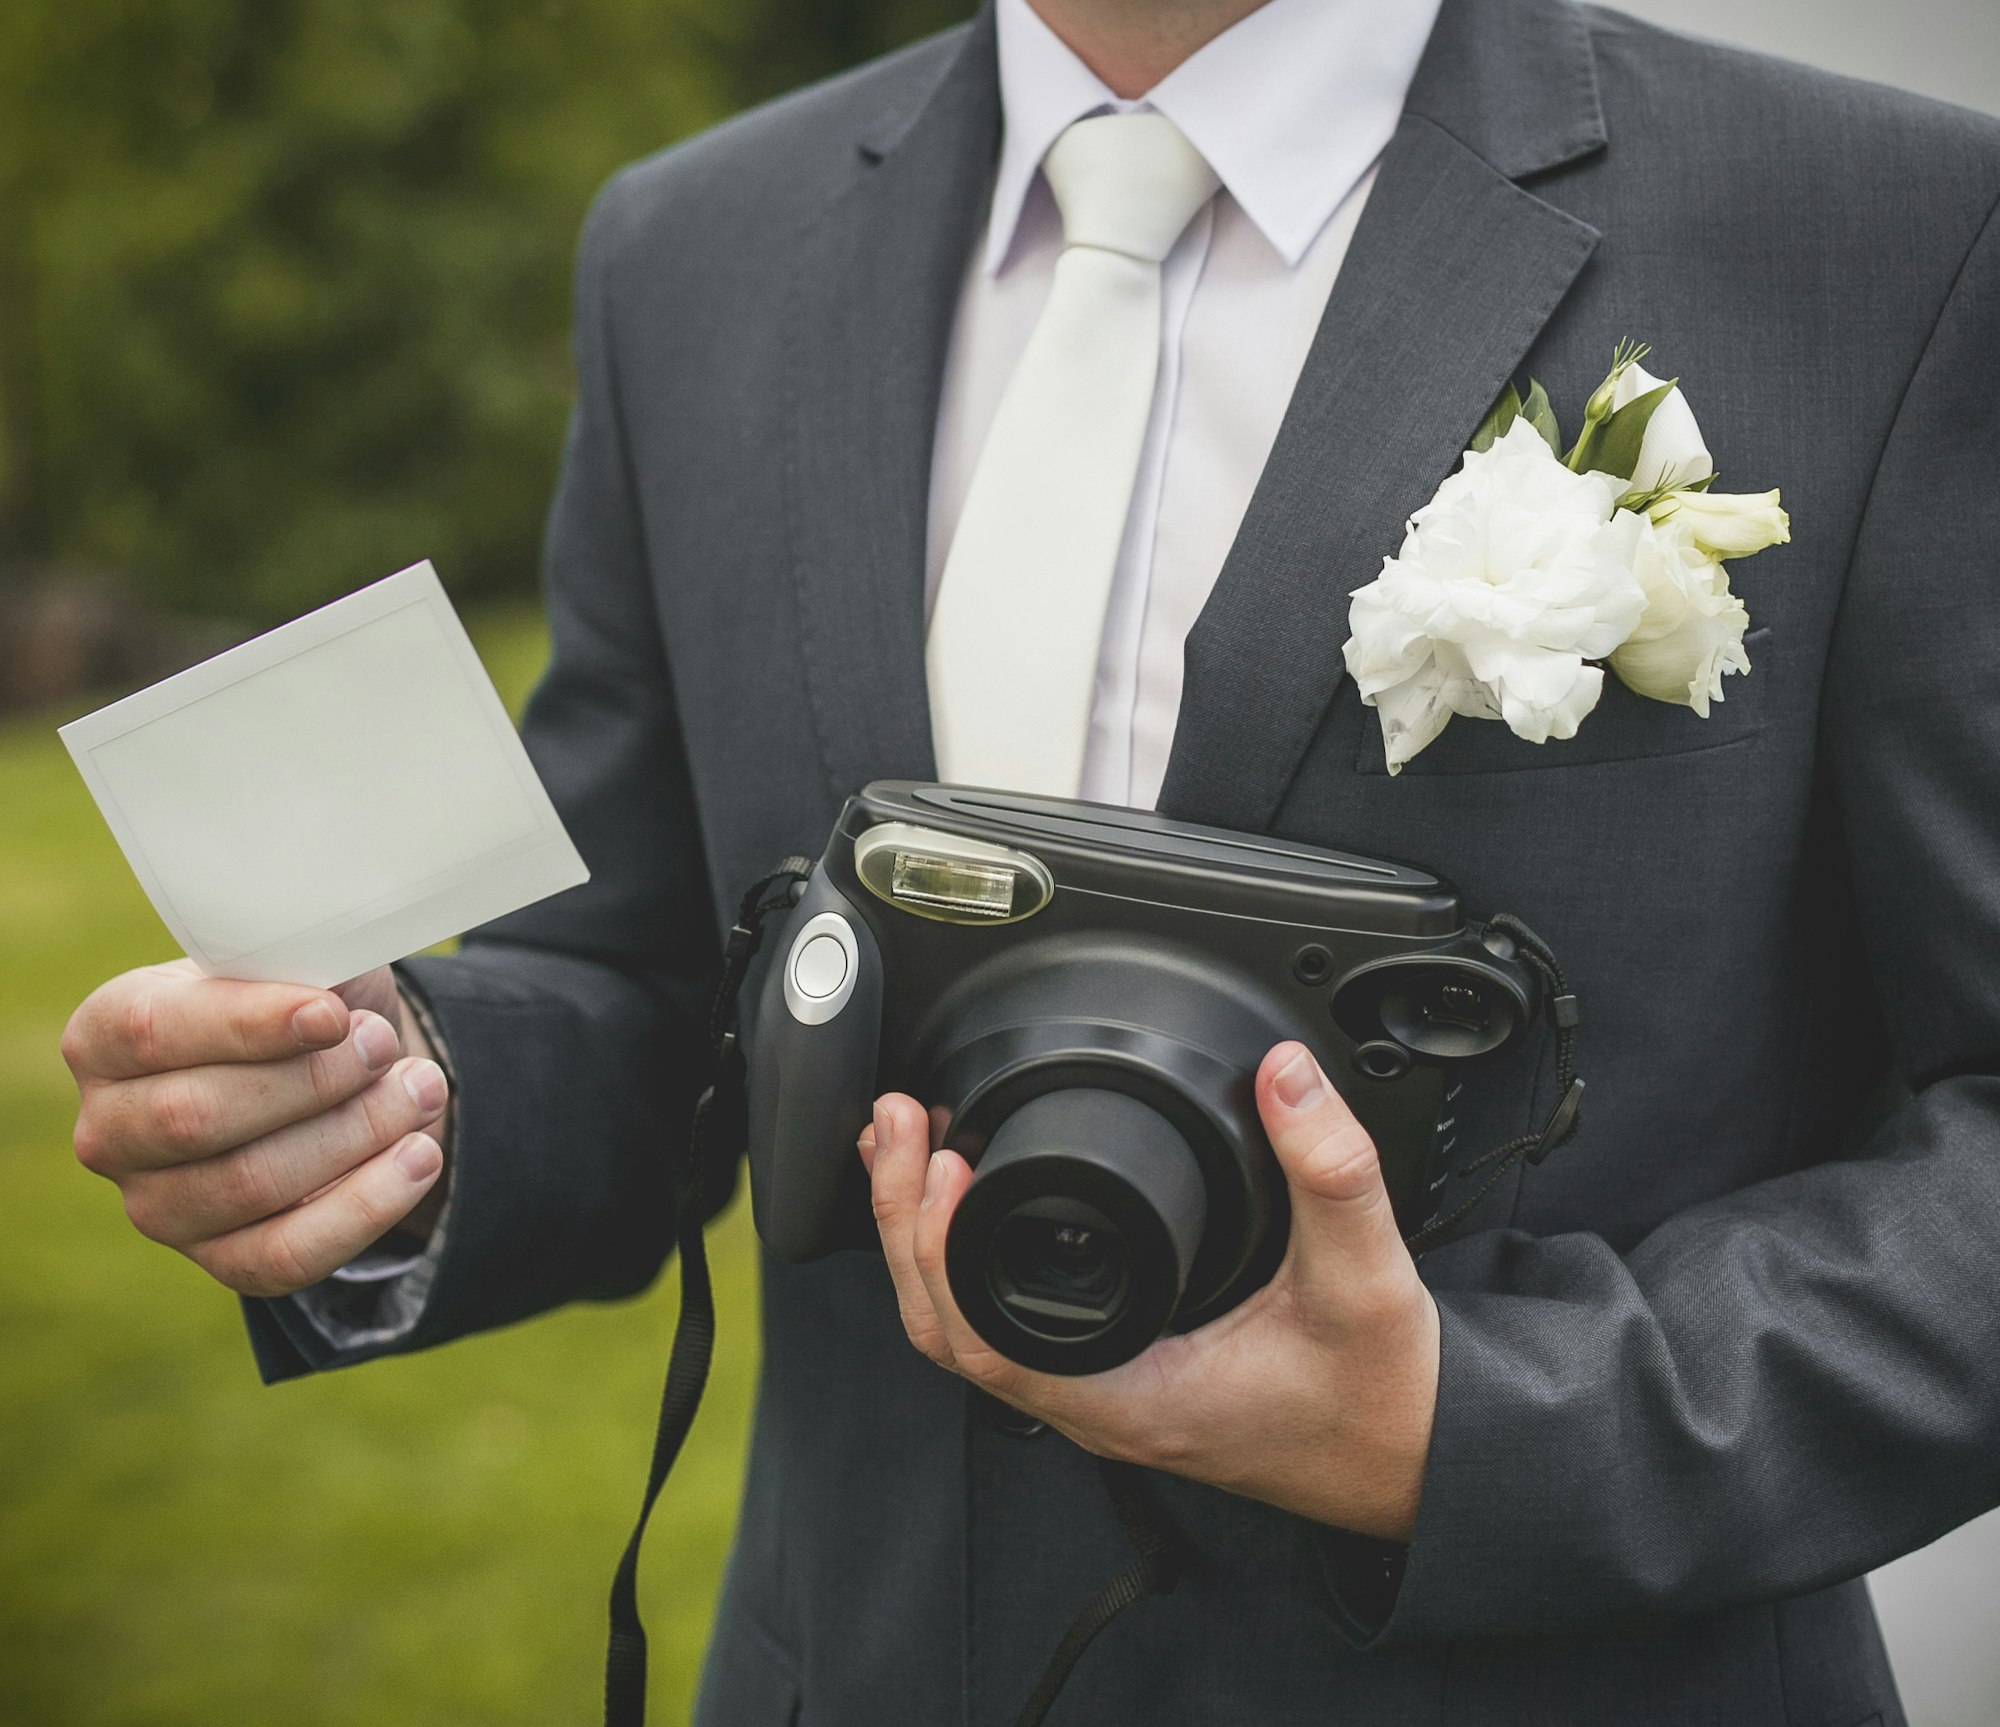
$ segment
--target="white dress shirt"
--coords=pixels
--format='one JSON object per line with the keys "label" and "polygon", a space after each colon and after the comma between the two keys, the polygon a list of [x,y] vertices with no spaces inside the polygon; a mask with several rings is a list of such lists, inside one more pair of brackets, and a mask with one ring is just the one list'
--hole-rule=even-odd
{"label": "white dress shirt", "polygon": [[[971,259],[959,301],[939,412],[929,507],[927,597],[933,596],[987,430],[1047,294],[1062,239],[1061,219],[1040,168],[1047,149],[1070,123],[1097,112],[1154,108],[1172,120],[1215,170],[1223,187],[1163,265],[1163,347],[1151,420],[1107,611],[1081,792],[1086,799],[1151,807],[1156,801],[1176,729],[1183,673],[1183,643],[1215,582],[1263,467],[1435,18],[1439,0],[1271,0],[1182,64],[1141,102],[1119,101],[1023,0],[997,0],[998,47],[1004,130],[985,241]],[[443,1238],[440,1228],[421,1257],[376,1247],[298,1298],[318,1329],[339,1347],[389,1342],[416,1322]]]}
{"label": "white dress shirt", "polygon": [[1048,148],[1069,124],[1097,112],[1154,109],[1172,120],[1214,169],[1224,188],[1193,222],[1162,268],[1162,347],[1154,405],[1107,609],[1081,788],[1085,799],[1150,807],[1157,801],[1178,720],[1185,639],[1212,590],[1272,445],[1437,13],[1438,0],[1271,0],[1189,58],[1139,102],[1120,101],[1023,0],[998,0],[996,16],[1004,131],[985,239],[968,264],[943,385],[931,476],[927,600],[932,598],[996,407],[1046,299],[1062,239],[1061,219],[1040,167]]}

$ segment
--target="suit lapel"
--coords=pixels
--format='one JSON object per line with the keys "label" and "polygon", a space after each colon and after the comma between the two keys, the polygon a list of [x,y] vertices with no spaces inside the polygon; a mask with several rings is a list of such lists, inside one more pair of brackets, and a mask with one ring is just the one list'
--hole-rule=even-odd
{"label": "suit lapel", "polygon": [[1340,682],[1349,598],[1400,545],[1407,517],[1431,496],[1590,258],[1598,231],[1520,188],[1513,178],[1585,153],[1603,143],[1588,37],[1564,0],[1448,0],[1336,284],[1271,455],[1212,596],[1188,638],[1181,717],[1159,804],[1170,815],[1252,830],[1271,822]]}
{"label": "suit lapel", "polygon": [[933,761],[923,663],[923,585],[930,460],[941,381],[958,293],[984,211],[1001,123],[990,9],[976,17],[933,81],[861,142],[854,179],[801,240],[793,297],[789,460],[793,566],[808,694],[829,785],[842,798],[873,777],[931,777]]}

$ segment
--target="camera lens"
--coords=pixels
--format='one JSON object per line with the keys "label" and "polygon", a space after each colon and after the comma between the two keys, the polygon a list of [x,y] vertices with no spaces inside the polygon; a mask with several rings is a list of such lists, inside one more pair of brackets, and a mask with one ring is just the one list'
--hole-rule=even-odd
{"label": "camera lens", "polygon": [[1179,1132],[1149,1105],[1120,1092],[1078,1087],[1047,1092],[1022,1104],[996,1128],[950,1227],[946,1265],[954,1293],[968,1321],[990,1345],[1010,1358],[1042,1371],[1069,1374],[1103,1371],[1137,1355],[1167,1328],[1177,1308],[1208,1216],[1200,1164]]}
{"label": "camera lens", "polygon": [[1084,1335],[1109,1325],[1123,1308],[1129,1285],[1129,1254],[1115,1228],[1096,1208],[1069,1199],[1033,1200],[1003,1219],[995,1231],[987,1278],[995,1299],[1026,1327],[1053,1336]]}

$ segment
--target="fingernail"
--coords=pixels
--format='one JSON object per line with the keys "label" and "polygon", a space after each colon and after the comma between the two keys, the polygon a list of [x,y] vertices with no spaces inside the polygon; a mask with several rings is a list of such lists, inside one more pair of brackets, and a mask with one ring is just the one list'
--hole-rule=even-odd
{"label": "fingernail", "polygon": [[888,1146],[893,1143],[888,1117],[883,1108],[878,1103],[873,1110],[872,1130],[876,1147]]}
{"label": "fingernail", "polygon": [[932,1153],[928,1161],[924,1190],[919,1208],[929,1208],[942,1190],[943,1180],[942,1157],[940,1153]]}
{"label": "fingernail", "polygon": [[370,1070],[384,1068],[397,1057],[399,1046],[397,1036],[386,1020],[377,1015],[364,1013],[356,1016],[353,1040],[356,1053]]}
{"label": "fingernail", "polygon": [[434,1113],[442,1109],[446,1101],[447,1087],[443,1073],[436,1063],[423,1058],[412,1063],[402,1074],[403,1084],[414,1104],[427,1113]]}
{"label": "fingernail", "polygon": [[343,1027],[341,1017],[327,1000],[319,999],[308,1003],[295,1012],[291,1022],[293,1034],[301,1046],[317,1048],[339,1041]]}
{"label": "fingernail", "polygon": [[412,1183],[425,1183],[434,1178],[442,1167],[443,1155],[438,1145],[425,1135],[415,1135],[406,1140],[396,1154],[396,1160],[401,1170]]}
{"label": "fingernail", "polygon": [[872,1154],[877,1146],[878,1138],[874,1125],[870,1123],[863,1128],[857,1138],[857,1147],[863,1154]]}
{"label": "fingernail", "polygon": [[1273,1088],[1280,1101],[1293,1110],[1304,1110],[1318,1105],[1326,1095],[1326,1083],[1318,1064],[1308,1050],[1301,1046],[1295,1056],[1274,1075]]}

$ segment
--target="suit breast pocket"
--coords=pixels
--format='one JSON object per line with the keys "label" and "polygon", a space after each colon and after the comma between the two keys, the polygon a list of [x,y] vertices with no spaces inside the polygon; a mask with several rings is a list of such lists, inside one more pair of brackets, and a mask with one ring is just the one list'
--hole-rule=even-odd
{"label": "suit breast pocket", "polygon": [[[1752,671],[1724,678],[1724,700],[1712,704],[1705,720],[1688,708],[1639,696],[1607,671],[1601,700],[1572,738],[1539,745],[1520,739],[1501,722],[1453,718],[1441,734],[1402,770],[1406,775],[1479,774],[1561,768],[1720,749],[1755,738],[1762,725],[1767,690],[1777,670],[1772,631],[1767,627],[1751,631],[1744,639]],[[1380,719],[1375,709],[1366,708],[1355,763],[1360,773],[1386,775]]]}

